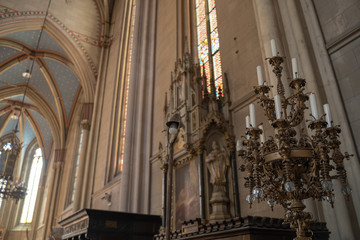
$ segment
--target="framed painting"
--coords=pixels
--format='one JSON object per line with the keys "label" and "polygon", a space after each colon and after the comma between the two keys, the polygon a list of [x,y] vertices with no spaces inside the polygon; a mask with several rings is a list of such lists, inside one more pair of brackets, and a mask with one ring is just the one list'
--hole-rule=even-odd
{"label": "framed painting", "polygon": [[175,223],[174,225],[176,229],[181,229],[181,225],[183,221],[198,218],[200,217],[200,208],[199,185],[198,163],[198,159],[194,159],[176,169],[175,178],[175,202],[174,206],[175,214]]}

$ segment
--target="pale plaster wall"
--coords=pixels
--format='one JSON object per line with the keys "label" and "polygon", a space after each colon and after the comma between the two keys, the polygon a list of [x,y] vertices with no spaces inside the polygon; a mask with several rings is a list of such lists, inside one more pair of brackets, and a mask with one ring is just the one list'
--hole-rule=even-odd
{"label": "pale plaster wall", "polygon": [[333,0],[329,1],[321,0],[315,0],[314,4],[325,40],[325,42],[337,79],[338,84],[346,111],[348,120],[352,129],[353,137],[356,144],[358,153],[360,152],[360,111],[358,111],[358,106],[360,102],[360,83],[359,79],[360,73],[360,2],[356,0]]}
{"label": "pale plaster wall", "polygon": [[[153,123],[152,130],[153,134],[152,139],[152,154],[155,155],[158,153],[159,141],[164,145],[163,129],[165,125],[163,119],[164,114],[163,112],[165,100],[165,92],[169,93],[169,89],[171,77],[171,72],[174,71],[174,64],[176,60],[176,13],[176,1],[159,0],[157,5],[156,36],[155,62],[154,93],[153,118]],[[151,165],[151,174],[150,197],[150,213],[161,215],[162,173],[159,162],[156,162]]]}
{"label": "pale plaster wall", "polygon": [[104,89],[105,94],[99,96],[99,101],[103,102],[103,107],[101,113],[101,121],[99,135],[97,136],[98,140],[98,144],[96,147],[96,159],[94,176],[92,177],[94,184],[92,191],[93,198],[91,207],[97,209],[109,209],[107,205],[106,201],[100,199],[104,196],[105,192],[112,193],[112,199],[113,203],[110,209],[113,210],[119,210],[117,203],[118,202],[119,184],[119,176],[106,186],[108,184],[106,179],[107,177],[108,166],[107,166],[110,156],[110,139],[113,133],[111,131],[111,121],[113,114],[117,114],[113,110],[115,102],[114,101],[115,88],[117,79],[118,69],[119,62],[121,58],[120,53],[122,29],[123,11],[125,0],[115,2],[114,11],[118,14],[113,14],[112,24],[110,32],[113,37],[109,52],[108,62],[105,78],[103,79],[99,79],[99,81],[104,81],[105,91]]}

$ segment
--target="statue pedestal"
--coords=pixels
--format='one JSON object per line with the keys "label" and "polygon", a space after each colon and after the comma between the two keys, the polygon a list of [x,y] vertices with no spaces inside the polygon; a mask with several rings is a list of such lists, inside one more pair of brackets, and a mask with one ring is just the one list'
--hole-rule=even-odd
{"label": "statue pedestal", "polygon": [[228,212],[228,207],[227,207],[229,200],[225,193],[226,192],[219,190],[221,191],[214,191],[210,200],[210,203],[212,207],[212,212],[210,215],[209,222],[212,223],[218,221],[222,221],[230,218],[230,216]]}

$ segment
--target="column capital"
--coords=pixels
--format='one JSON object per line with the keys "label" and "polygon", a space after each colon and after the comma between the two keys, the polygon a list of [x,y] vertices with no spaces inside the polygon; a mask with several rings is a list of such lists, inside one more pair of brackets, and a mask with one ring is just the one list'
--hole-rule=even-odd
{"label": "column capital", "polygon": [[83,119],[80,124],[80,125],[83,130],[89,130],[91,125],[90,126],[90,121],[87,119]]}
{"label": "column capital", "polygon": [[55,149],[54,154],[54,168],[56,169],[60,167],[64,164],[65,150],[66,149]]}

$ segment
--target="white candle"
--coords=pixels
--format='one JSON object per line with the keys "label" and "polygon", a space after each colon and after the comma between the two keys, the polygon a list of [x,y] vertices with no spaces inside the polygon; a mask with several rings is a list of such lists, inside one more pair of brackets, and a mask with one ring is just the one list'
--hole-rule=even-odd
{"label": "white candle", "polygon": [[275,107],[276,115],[276,119],[280,119],[281,117],[281,102],[280,97],[277,93],[274,97]]}
{"label": "white candle", "polygon": [[245,119],[246,121],[246,128],[250,128],[250,117],[247,115]]}
{"label": "white candle", "polygon": [[251,127],[255,128],[256,126],[255,110],[255,108],[254,104],[250,104],[249,106],[250,116],[250,122],[252,126]]}
{"label": "white candle", "polygon": [[326,119],[328,126],[328,127],[332,127],[331,120],[331,116],[330,111],[329,104],[324,104],[323,106],[325,114],[326,114]]}
{"label": "white candle", "polygon": [[312,115],[315,119],[316,120],[318,120],[318,114],[316,100],[315,95],[316,94],[312,93],[309,95],[310,103],[310,104]]}
{"label": "white candle", "polygon": [[258,84],[260,86],[262,86],[264,83],[263,79],[261,66],[257,66],[257,70]]}
{"label": "white candle", "polygon": [[298,78],[298,71],[297,62],[296,58],[292,58],[292,65],[293,77],[294,79]]}
{"label": "white candle", "polygon": [[263,130],[262,131],[262,132],[260,136],[260,142],[263,143],[265,142],[265,138],[263,125],[259,125],[259,129]]}
{"label": "white candle", "polygon": [[236,151],[240,151],[242,149],[240,140],[237,140],[236,147]]}
{"label": "white candle", "polygon": [[[246,127],[247,129],[250,128],[250,117],[247,115],[245,119],[246,121]],[[249,139],[250,139],[250,135],[246,135],[246,138]]]}
{"label": "white candle", "polygon": [[275,39],[271,39],[271,46],[272,54],[273,56],[277,56],[277,52],[276,48]]}

